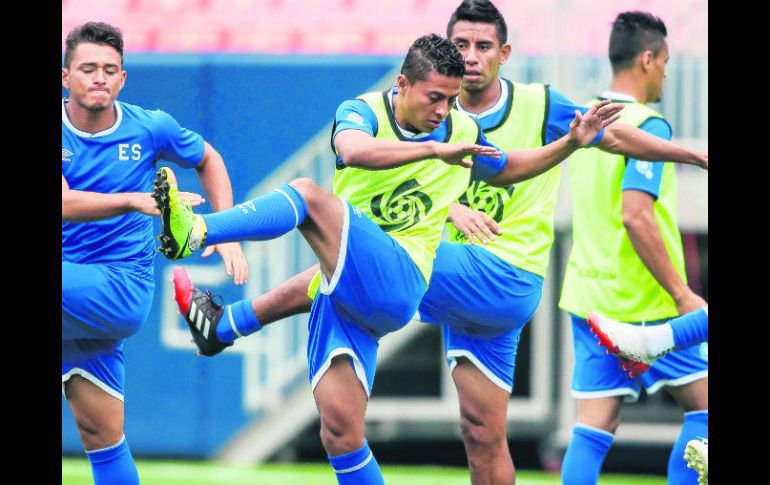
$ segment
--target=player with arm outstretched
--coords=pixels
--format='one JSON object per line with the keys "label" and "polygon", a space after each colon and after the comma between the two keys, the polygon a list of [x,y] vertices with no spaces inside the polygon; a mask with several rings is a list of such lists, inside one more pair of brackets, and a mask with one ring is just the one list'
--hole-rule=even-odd
{"label": "player with arm outstretched", "polygon": [[[452,109],[459,91],[465,63],[453,43],[434,34],[419,38],[410,48],[394,88],[381,93],[368,93],[342,104],[337,111],[332,143],[338,159],[332,195],[308,179],[297,179],[268,194],[217,214],[195,215],[173,195],[176,189],[170,172],[161,172],[157,198],[164,201],[160,211],[169,213],[170,227],[164,227],[165,236],[179,243],[167,245],[169,257],[183,256],[204,244],[230,240],[271,240],[297,227],[319,259],[320,281],[310,312],[308,352],[309,378],[321,419],[321,438],[340,483],[382,483],[382,475],[364,437],[364,415],[375,372],[376,355],[379,338],[406,325],[412,319],[430,281],[433,262],[449,207],[466,189],[472,176],[503,185],[510,183],[511,169],[517,163],[553,166],[579,147],[588,144],[603,127],[616,119],[617,106],[601,103],[573,119],[568,135],[543,148],[503,153],[488,143],[472,117]],[[176,287],[177,299],[194,336],[224,345],[260,327],[247,301],[223,308],[215,306],[209,296],[193,287],[182,270],[178,270]],[[465,158],[473,156],[472,170]]]}
{"label": "player with arm outstretched", "polygon": [[[62,388],[75,419],[82,443],[91,462],[95,484],[131,484],[140,482],[123,430],[124,414],[124,340],[138,331],[150,311],[154,289],[153,260],[156,253],[152,236],[152,217],[160,214],[151,195],[156,161],[162,158],[180,166],[194,168],[215,211],[232,207],[232,194],[229,179],[221,156],[199,135],[181,127],[171,116],[161,111],[151,111],[116,100],[127,78],[123,66],[123,40],[120,30],[105,23],[89,22],[72,30],[66,39],[62,84],[70,93],[62,102]],[[227,271],[239,285],[245,281],[248,267],[238,242],[210,247],[221,255]],[[180,196],[190,205],[203,204],[203,198],[196,194],[185,193]]]}

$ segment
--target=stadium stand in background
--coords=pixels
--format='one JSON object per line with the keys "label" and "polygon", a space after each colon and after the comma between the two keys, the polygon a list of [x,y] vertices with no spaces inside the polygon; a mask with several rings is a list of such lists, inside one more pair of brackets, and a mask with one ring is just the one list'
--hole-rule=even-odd
{"label": "stadium stand in background", "polygon": [[[324,54],[360,54],[401,55],[417,36],[430,32],[444,33],[445,23],[458,2],[450,0],[62,0],[63,37],[74,25],[96,19],[119,24],[124,32],[128,52],[214,52]],[[517,55],[534,56],[548,55],[559,49],[570,55],[605,56],[612,16],[608,15],[605,22],[597,18],[597,12],[615,12],[631,8],[644,8],[664,18],[669,28],[669,39],[673,55],[705,56],[707,52],[708,14],[701,0],[649,0],[645,1],[613,0],[549,0],[525,2],[507,0],[496,2],[508,21]],[[570,39],[560,47],[559,37]]]}

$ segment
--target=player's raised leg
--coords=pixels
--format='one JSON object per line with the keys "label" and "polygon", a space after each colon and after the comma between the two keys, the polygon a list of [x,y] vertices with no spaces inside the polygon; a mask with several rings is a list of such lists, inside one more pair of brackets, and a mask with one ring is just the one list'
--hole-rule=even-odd
{"label": "player's raised leg", "polygon": [[272,192],[220,212],[202,215],[194,214],[190,206],[179,197],[176,178],[170,168],[162,167],[158,172],[153,195],[161,212],[162,228],[160,251],[168,258],[174,260],[183,258],[206,245],[245,240],[265,240],[274,239],[298,227],[318,257],[322,272],[330,278],[334,272],[339,254],[345,206],[343,201],[307,178],[299,178],[277,188]]}
{"label": "player's raised leg", "polygon": [[187,323],[200,354],[207,356],[216,355],[230,345],[238,338],[244,337],[261,330],[264,326],[281,319],[301,313],[306,313],[310,311],[312,300],[308,295],[308,286],[319,266],[314,265],[264,294],[252,299],[243,299],[231,304],[224,305],[208,290],[202,290],[196,287],[183,267],[175,267],[173,280],[175,291],[175,298],[181,314]]}
{"label": "player's raised leg", "polygon": [[634,376],[646,371],[653,362],[669,352],[679,349],[683,349],[708,340],[708,308],[707,306],[672,319],[665,324],[642,326],[618,322],[595,313],[590,314],[587,320],[591,327],[591,331],[597,336],[599,343],[622,361],[624,369]]}

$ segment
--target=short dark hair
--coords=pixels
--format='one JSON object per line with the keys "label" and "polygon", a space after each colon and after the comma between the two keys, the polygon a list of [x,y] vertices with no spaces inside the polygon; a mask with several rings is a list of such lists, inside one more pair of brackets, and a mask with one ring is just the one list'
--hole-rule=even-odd
{"label": "short dark hair", "polygon": [[507,38],[507,25],[500,11],[488,0],[464,0],[455,10],[452,15],[447,26],[447,37],[451,37],[452,30],[456,22],[461,21],[477,22],[494,24],[500,45],[506,44]]}
{"label": "short dark hair", "polygon": [[88,22],[73,29],[67,36],[64,60],[65,67],[69,68],[72,56],[77,46],[81,43],[92,43],[106,45],[113,47],[120,55],[121,65],[123,61],[123,39],[121,31],[117,28],[111,25],[101,22]]}
{"label": "short dark hair", "polygon": [[632,67],[637,56],[645,50],[651,50],[656,57],[662,48],[667,32],[664,22],[659,18],[647,12],[634,11],[620,13],[612,24],[609,46],[609,57],[614,73]]}
{"label": "short dark hair", "polygon": [[425,80],[430,72],[434,71],[439,74],[445,76],[462,78],[465,73],[465,61],[457,48],[451,41],[433,33],[418,38],[409,49],[400,72],[412,82],[420,80]]}

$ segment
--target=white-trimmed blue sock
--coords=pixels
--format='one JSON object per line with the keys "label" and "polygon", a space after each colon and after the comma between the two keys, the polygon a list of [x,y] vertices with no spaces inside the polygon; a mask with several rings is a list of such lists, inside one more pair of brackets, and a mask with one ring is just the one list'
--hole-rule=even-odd
{"label": "white-trimmed blue sock", "polygon": [[561,474],[563,485],[596,485],[599,477],[604,460],[612,444],[614,437],[610,432],[577,423],[573,428],[573,433],[562,464]]}
{"label": "white-trimmed blue sock", "polygon": [[140,483],[138,473],[132,456],[124,435],[117,444],[106,448],[89,451],[86,451],[91,464],[93,477],[95,485],[112,485],[116,484],[127,485],[137,485]]}
{"label": "white-trimmed blue sock", "polygon": [[274,239],[288,232],[303,223],[307,216],[307,208],[304,198],[294,187],[284,183],[272,192],[222,211],[203,215],[207,230],[206,245],[211,245],[223,242],[250,240],[263,240]]}
{"label": "white-trimmed blue sock", "polygon": [[707,306],[685,314],[669,321],[671,327],[673,332],[673,337],[676,348],[683,349],[708,340],[708,317]]}
{"label": "white-trimmed blue sock", "polygon": [[385,483],[379,466],[368,445],[366,439],[362,447],[352,452],[338,456],[327,456],[335,472],[337,479],[339,485],[384,485]]}
{"label": "white-trimmed blue sock", "polygon": [[252,308],[250,299],[245,299],[226,306],[223,314],[216,331],[216,335],[219,340],[225,343],[233,343],[235,339],[254,333],[263,327],[255,315]]}

